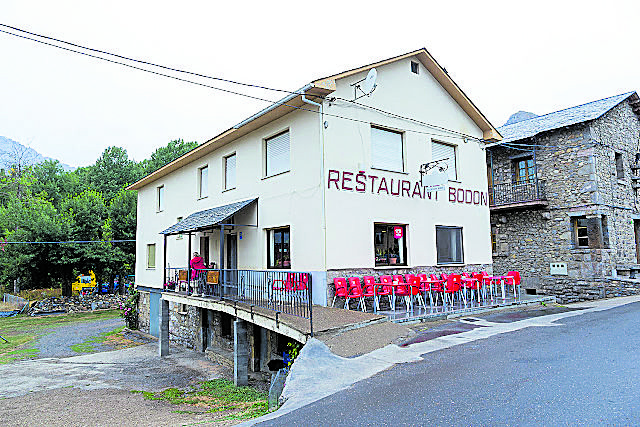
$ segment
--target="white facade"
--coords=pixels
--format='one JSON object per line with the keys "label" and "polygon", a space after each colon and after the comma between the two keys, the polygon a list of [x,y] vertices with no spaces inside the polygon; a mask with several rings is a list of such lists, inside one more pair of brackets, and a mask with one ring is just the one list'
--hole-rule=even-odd
{"label": "white facade", "polygon": [[[491,246],[484,143],[479,141],[486,133],[416,57],[410,56],[377,66],[377,88],[371,95],[358,100],[359,105],[348,102],[355,96],[352,84],[366,77],[367,69],[335,80],[335,87],[322,102],[323,117],[318,107],[300,103],[304,109],[315,111],[296,110],[265,123],[249,133],[217,146],[213,150],[173,171],[138,186],[138,210],[136,283],[150,287],[163,287],[163,236],[159,233],[192,213],[246,199],[258,198],[257,205],[233,219],[236,224],[257,224],[257,227],[236,227],[230,232],[238,236],[237,269],[267,269],[267,234],[269,229],[288,226],[290,231],[290,270],[314,272],[314,302],[326,305],[328,276],[360,269],[380,270],[381,275],[397,270],[435,271],[437,267],[436,226],[462,227],[463,260],[445,267],[462,269],[466,266],[491,265]],[[445,190],[426,194],[420,184],[419,166],[432,159],[432,142],[444,143],[454,147],[456,171]],[[402,226],[406,245],[405,265],[375,266],[374,226],[377,222]],[[377,170],[372,163],[372,126],[401,133],[401,155],[398,171]],[[289,130],[289,171],[270,177],[265,176],[265,140]],[[188,260],[188,236],[168,236],[166,263],[173,267],[185,267]],[[209,237],[209,260],[219,262],[219,230],[208,233],[196,233],[192,238],[192,251],[205,252],[200,246],[200,237]],[[235,188],[225,189],[225,158],[235,153]],[[201,198],[200,169],[207,166],[208,194]],[[147,266],[147,254],[150,244],[155,244],[156,266]],[[163,186],[163,211],[158,211],[158,189]]]}

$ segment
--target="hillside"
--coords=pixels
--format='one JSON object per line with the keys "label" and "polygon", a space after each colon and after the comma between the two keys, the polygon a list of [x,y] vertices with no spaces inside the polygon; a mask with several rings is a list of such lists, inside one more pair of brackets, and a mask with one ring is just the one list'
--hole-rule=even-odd
{"label": "hillside", "polygon": [[[0,136],[0,168],[6,168],[15,162],[16,155],[22,157],[25,163],[30,164],[40,163],[46,160],[56,160],[49,157],[46,157],[34,150],[6,137]],[[76,168],[63,163],[60,164],[64,170],[69,171],[76,169]]]}

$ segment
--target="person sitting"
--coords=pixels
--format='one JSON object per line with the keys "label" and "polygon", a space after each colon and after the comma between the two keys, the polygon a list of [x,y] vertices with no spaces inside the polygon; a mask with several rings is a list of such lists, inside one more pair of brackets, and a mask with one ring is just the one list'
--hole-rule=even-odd
{"label": "person sitting", "polygon": [[200,256],[198,252],[194,252],[193,257],[190,261],[191,273],[191,280],[198,284],[198,288],[201,281],[201,272],[199,271],[206,269],[204,258]]}

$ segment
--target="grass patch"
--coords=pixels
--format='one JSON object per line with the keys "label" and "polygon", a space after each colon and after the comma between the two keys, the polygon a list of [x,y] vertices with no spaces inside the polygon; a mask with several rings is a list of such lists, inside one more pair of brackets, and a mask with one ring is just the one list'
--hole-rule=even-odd
{"label": "grass patch", "polygon": [[86,322],[120,317],[120,310],[105,310],[103,311],[96,311],[73,313],[69,313],[57,315],[51,315],[39,317],[33,317],[25,315],[20,315],[7,318],[0,318],[0,334],[4,335],[21,331],[29,331],[40,330],[74,322]]}
{"label": "grass patch", "polygon": [[40,350],[34,349],[18,349],[20,350],[15,350],[7,352],[0,354],[0,364],[5,364],[16,361],[37,356]]}
{"label": "grass patch", "polygon": [[101,333],[98,335],[90,338],[81,343],[75,344],[70,346],[70,350],[80,353],[90,353],[95,350],[95,346],[103,343],[110,337],[114,335],[118,334],[124,330],[124,326],[115,329],[112,331]]}
{"label": "grass patch", "polygon": [[[268,394],[249,387],[236,387],[233,382],[225,379],[216,379],[201,383],[192,390],[188,391],[172,388],[157,393],[135,390],[131,393],[141,393],[146,400],[164,400],[172,404],[181,404],[192,405],[206,408],[206,413],[214,413],[231,412],[220,420],[243,420],[255,418],[264,415],[269,412],[267,398]],[[188,413],[188,411],[180,411],[180,413]]]}

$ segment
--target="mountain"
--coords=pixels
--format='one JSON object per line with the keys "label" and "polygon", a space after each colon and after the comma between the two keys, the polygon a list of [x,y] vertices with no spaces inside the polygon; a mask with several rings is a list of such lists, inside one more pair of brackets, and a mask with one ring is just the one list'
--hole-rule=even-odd
{"label": "mountain", "polygon": [[518,112],[511,115],[508,120],[503,126],[505,126],[536,117],[538,117],[539,116],[535,114],[530,112],[522,111],[518,111]]}
{"label": "mountain", "polygon": [[[56,160],[49,157],[46,157],[34,150],[6,137],[0,136],[0,168],[7,168],[16,162],[17,157],[21,158],[24,163],[29,164],[34,164],[43,162],[46,160]],[[61,167],[66,171],[71,171],[76,169],[76,168],[60,162]]]}

